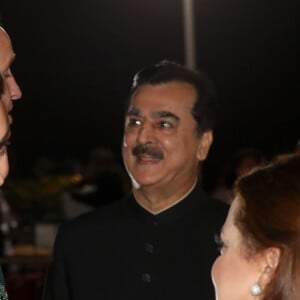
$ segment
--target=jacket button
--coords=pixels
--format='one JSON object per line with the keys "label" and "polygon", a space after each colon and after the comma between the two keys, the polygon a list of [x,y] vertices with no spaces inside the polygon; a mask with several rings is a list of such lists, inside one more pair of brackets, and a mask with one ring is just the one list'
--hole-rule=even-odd
{"label": "jacket button", "polygon": [[150,254],[153,254],[154,252],[154,246],[150,243],[145,243],[145,251]]}
{"label": "jacket button", "polygon": [[151,277],[149,273],[142,273],[141,276],[142,281],[144,281],[146,283],[150,283],[151,281]]}

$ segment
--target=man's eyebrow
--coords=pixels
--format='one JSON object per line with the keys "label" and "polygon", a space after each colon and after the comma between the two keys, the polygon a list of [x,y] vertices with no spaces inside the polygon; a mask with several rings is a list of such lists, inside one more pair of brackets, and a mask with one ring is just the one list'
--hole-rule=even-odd
{"label": "man's eyebrow", "polygon": [[151,113],[152,117],[155,118],[171,118],[178,121],[179,120],[181,119],[176,115],[168,111],[159,111]]}
{"label": "man's eyebrow", "polygon": [[[156,119],[159,118],[171,118],[177,121],[181,119],[176,115],[168,111],[156,111],[151,113],[151,116]],[[134,108],[130,108],[127,113],[127,116],[134,116],[138,117],[141,116],[140,111],[139,109],[132,107]]]}
{"label": "man's eyebrow", "polygon": [[130,108],[127,113],[126,115],[129,116],[140,116],[140,110],[136,108],[132,107],[134,108]]}

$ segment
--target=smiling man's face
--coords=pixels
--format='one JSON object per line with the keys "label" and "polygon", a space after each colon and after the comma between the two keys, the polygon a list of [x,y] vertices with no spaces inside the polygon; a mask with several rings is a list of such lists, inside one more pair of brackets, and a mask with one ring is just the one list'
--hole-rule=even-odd
{"label": "smiling man's face", "polygon": [[123,157],[128,174],[141,186],[154,186],[167,187],[193,184],[197,175],[199,161],[205,159],[206,155],[203,151],[199,151],[203,141],[203,135],[197,135],[196,122],[192,115],[192,110],[197,96],[196,91],[191,84],[179,81],[174,81],[166,83],[158,84],[154,85],[146,84],[139,87],[132,96],[126,118],[123,145]]}

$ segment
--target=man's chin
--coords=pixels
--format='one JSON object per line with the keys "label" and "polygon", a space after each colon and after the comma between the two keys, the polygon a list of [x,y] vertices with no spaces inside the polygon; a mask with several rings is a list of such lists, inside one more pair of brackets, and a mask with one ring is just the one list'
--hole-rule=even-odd
{"label": "man's chin", "polygon": [[147,164],[145,165],[141,165],[140,164],[138,168],[133,168],[132,172],[129,172],[128,168],[126,168],[132,182],[133,188],[138,189],[142,188],[143,187],[151,186],[156,182],[157,182],[159,175],[160,174],[162,170],[158,168],[157,169],[157,164]]}
{"label": "man's chin", "polygon": [[133,187],[133,188],[138,189],[145,187],[149,187],[153,185],[156,181],[152,178],[143,176],[137,176],[136,179],[132,177],[131,178],[132,183]]}
{"label": "man's chin", "polygon": [[135,189],[139,189],[150,184],[149,180],[148,180],[145,178],[141,176],[137,176],[135,177],[131,174],[130,173],[130,178],[132,183],[132,187]]}

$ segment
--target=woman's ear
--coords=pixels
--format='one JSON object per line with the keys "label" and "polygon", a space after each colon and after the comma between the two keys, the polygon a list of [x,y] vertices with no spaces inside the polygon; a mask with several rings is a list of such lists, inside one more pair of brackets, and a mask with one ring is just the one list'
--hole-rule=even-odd
{"label": "woman's ear", "polygon": [[279,248],[275,247],[271,247],[267,249],[266,249],[263,254],[264,260],[264,266],[262,271],[262,275],[260,279],[260,284],[263,289],[270,283],[278,266],[280,261],[281,251]]}
{"label": "woman's ear", "polygon": [[205,131],[200,137],[199,140],[199,144],[197,152],[197,157],[199,161],[202,161],[206,159],[208,152],[213,141],[213,135],[212,130],[207,130],[209,131]]}
{"label": "woman's ear", "polygon": [[271,247],[267,249],[266,258],[268,265],[271,268],[276,269],[279,263],[281,254],[281,250],[279,248],[275,247]]}

